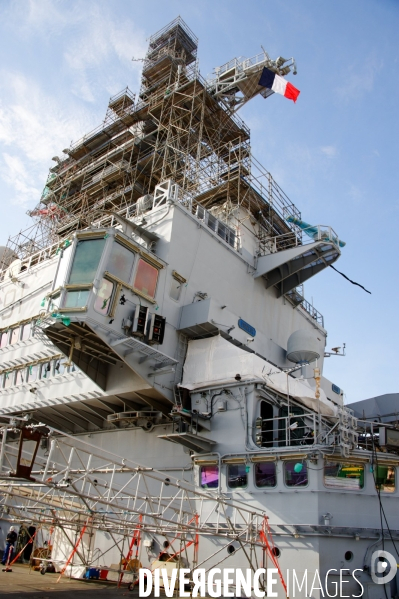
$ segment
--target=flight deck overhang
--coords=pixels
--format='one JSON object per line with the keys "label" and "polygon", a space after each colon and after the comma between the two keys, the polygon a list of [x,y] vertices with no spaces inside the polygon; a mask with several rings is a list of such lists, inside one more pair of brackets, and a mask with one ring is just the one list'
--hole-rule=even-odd
{"label": "flight deck overhang", "polygon": [[254,274],[254,278],[264,277],[266,281],[266,288],[276,287],[278,291],[278,298],[297,287],[335,262],[339,257],[341,253],[339,247],[332,241],[317,241],[306,245],[303,245],[259,257],[257,263],[257,268]]}

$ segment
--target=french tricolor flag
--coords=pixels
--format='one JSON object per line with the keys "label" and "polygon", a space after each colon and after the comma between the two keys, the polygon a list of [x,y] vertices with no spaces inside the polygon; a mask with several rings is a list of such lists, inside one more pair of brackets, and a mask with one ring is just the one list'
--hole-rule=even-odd
{"label": "french tricolor flag", "polygon": [[264,66],[261,77],[258,84],[284,96],[289,99],[296,101],[300,93],[300,91],[282,77]]}

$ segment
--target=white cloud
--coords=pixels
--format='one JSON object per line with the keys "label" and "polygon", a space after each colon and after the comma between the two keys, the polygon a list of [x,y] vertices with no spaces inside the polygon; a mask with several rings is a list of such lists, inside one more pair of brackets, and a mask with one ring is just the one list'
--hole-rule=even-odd
{"label": "white cloud", "polygon": [[[146,50],[145,36],[130,19],[116,16],[111,5],[106,2],[88,0],[65,3],[52,0],[30,0],[25,3],[12,3],[3,14],[11,25],[16,35],[37,45],[38,41],[43,47],[55,48],[55,38],[59,41],[57,50],[58,72],[44,78],[3,68],[0,72],[0,158],[0,177],[11,191],[12,202],[31,204],[38,202],[46,179],[52,156],[59,155],[63,149],[99,124],[104,118],[106,107],[103,97],[113,95],[129,83],[134,87],[138,86],[141,63],[131,63],[132,56],[142,57]],[[137,79],[132,82],[132,71]]]}
{"label": "white cloud", "polygon": [[383,63],[374,56],[368,56],[370,57],[365,57],[361,65],[357,64],[353,64],[347,67],[340,77],[342,84],[335,91],[339,99],[345,102],[348,102],[366,93],[369,93],[373,90],[375,78],[377,74],[383,67]]}
{"label": "white cloud", "polygon": [[91,12],[90,18],[83,34],[79,36],[75,43],[70,45],[64,52],[65,63],[73,78],[72,91],[79,97],[89,102],[94,102],[97,88],[101,87],[112,94],[119,90],[122,73],[126,76],[127,69],[135,73],[135,86],[139,85],[141,63],[131,61],[132,57],[144,57],[146,50],[146,45],[143,33],[135,28],[134,23],[128,20],[122,23],[114,21],[102,13],[98,8],[94,8]]}
{"label": "white cloud", "polygon": [[84,108],[74,105],[64,106],[55,98],[45,93],[38,84],[19,73],[12,73],[2,70],[0,74],[0,146],[2,150],[2,160],[0,178],[12,189],[13,201],[20,204],[38,202],[40,195],[39,191],[43,188],[51,157],[58,153],[69,144],[72,139],[76,139],[86,131],[92,129],[96,123],[96,114],[91,114]]}
{"label": "white cloud", "polygon": [[135,73],[135,86],[139,85],[141,63],[131,61],[133,56],[141,57],[145,55],[146,49],[144,34],[136,32],[133,23],[129,21],[124,23],[114,22],[95,10],[84,34],[65,50],[64,55],[65,64],[72,78],[72,92],[87,102],[94,102],[98,88],[106,89],[111,95],[119,90],[122,72],[126,78],[128,68]]}
{"label": "white cloud", "polygon": [[329,145],[331,146],[322,146],[320,149],[321,152],[328,157],[331,158],[335,157],[337,154],[337,149],[335,146]]}
{"label": "white cloud", "polygon": [[353,199],[355,203],[360,203],[363,197],[363,193],[359,187],[353,184],[350,184],[347,193],[347,195]]}
{"label": "white cloud", "polygon": [[86,126],[94,126],[95,122],[87,111],[75,105],[67,106],[60,104],[56,98],[45,93],[36,82],[31,80],[19,73],[11,73],[3,70],[0,74],[0,79],[3,83],[0,87],[0,95],[3,107],[0,112],[0,140],[6,145],[19,149],[27,159],[34,163],[38,164],[50,159],[54,152],[58,152],[74,138],[83,132]]}
{"label": "white cloud", "polygon": [[112,3],[92,0],[76,1],[65,3],[52,0],[29,0],[26,10],[22,10],[20,4],[15,3],[15,9],[6,17],[15,21],[17,32],[25,37],[41,38],[44,45],[48,45],[50,39],[52,48],[55,40],[59,39],[61,60],[60,71],[70,79],[69,87],[76,96],[87,102],[94,103],[99,89],[106,90],[112,94],[119,91],[121,78],[126,76],[127,68],[135,74],[134,86],[139,84],[139,77],[141,70],[141,63],[131,63],[132,56],[143,57],[147,49],[144,32],[138,28],[131,19],[116,16]]}
{"label": "white cloud", "polygon": [[14,190],[15,196],[13,203],[20,204],[24,204],[30,201],[33,201],[39,197],[39,189],[33,186],[30,182],[29,172],[27,171],[23,162],[18,156],[13,156],[7,153],[2,153],[2,161],[0,164],[0,174],[5,183],[11,187]]}

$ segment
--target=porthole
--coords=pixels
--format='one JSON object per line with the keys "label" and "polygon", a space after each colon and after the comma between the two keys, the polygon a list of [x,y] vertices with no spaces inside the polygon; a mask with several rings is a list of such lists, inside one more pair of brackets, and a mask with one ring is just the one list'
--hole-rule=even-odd
{"label": "porthole", "polygon": [[274,556],[278,558],[280,557],[281,553],[280,549],[277,547],[273,547],[271,551]]}
{"label": "porthole", "polygon": [[165,540],[163,543],[163,548],[166,549],[170,546],[170,545],[169,541]]}
{"label": "porthole", "polygon": [[230,555],[234,553],[236,549],[235,548],[233,545],[228,545],[227,550],[228,554]]}
{"label": "porthole", "polygon": [[346,551],[344,556],[346,561],[352,561],[353,557],[353,552],[351,551]]}

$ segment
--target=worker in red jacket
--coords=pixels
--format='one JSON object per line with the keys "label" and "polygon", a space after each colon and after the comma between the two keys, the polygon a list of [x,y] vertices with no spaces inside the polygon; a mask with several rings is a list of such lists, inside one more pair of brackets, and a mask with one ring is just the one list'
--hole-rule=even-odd
{"label": "worker in red jacket", "polygon": [[7,535],[6,540],[6,545],[2,560],[2,565],[5,565],[11,562],[15,542],[16,542],[18,536],[15,530],[14,526],[11,526]]}

